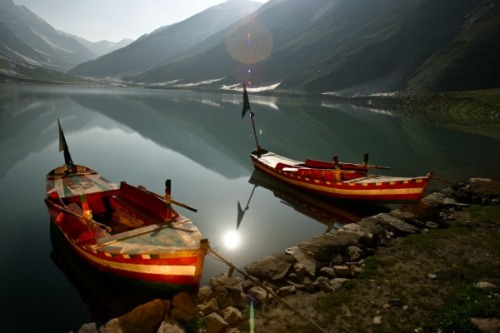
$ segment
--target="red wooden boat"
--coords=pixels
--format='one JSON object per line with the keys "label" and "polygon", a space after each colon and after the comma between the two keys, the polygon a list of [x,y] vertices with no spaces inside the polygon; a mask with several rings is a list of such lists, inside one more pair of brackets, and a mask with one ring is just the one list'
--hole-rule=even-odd
{"label": "red wooden boat", "polygon": [[249,110],[257,147],[250,155],[255,168],[275,178],[304,190],[331,197],[352,200],[365,200],[391,202],[412,201],[419,201],[422,197],[433,173],[429,173],[425,176],[413,177],[401,177],[377,175],[368,173],[369,168],[382,169],[388,169],[387,167],[368,165],[368,153],[364,157],[364,163],[359,164],[339,162],[337,157],[333,157],[333,162],[308,159],[304,161],[299,161],[285,157],[261,148],[258,142],[253,119],[254,115],[251,110],[247,92],[244,85],[242,118]]}
{"label": "red wooden boat", "polygon": [[[344,169],[338,164],[321,161],[315,161],[307,160],[303,162],[290,159],[259,148],[261,149],[253,151],[250,155],[255,168],[275,178],[308,191],[324,195],[343,199],[356,200],[388,201],[392,202],[401,201],[420,201],[431,178],[432,173],[419,177],[396,177],[370,174],[362,169],[359,163],[359,169]],[[345,164],[351,166],[356,164],[347,163]]]}
{"label": "red wooden boat", "polygon": [[52,222],[57,226],[72,249],[83,259],[100,271],[116,276],[174,292],[183,291],[196,292],[200,284],[204,260],[208,247],[208,241],[204,239],[195,224],[175,211],[171,204],[175,204],[196,211],[189,206],[173,200],[170,194],[170,179],[166,183],[166,192],[164,196],[149,191],[141,186],[132,186],[123,181],[119,185],[110,182],[95,171],[85,166],[73,164],[61,127],[59,122],[60,150],[64,150],[65,164],[47,173],[47,196],[45,200]]}

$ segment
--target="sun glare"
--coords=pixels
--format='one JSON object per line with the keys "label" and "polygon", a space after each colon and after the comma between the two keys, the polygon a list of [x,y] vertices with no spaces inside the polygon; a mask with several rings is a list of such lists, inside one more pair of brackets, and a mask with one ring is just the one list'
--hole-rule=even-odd
{"label": "sun glare", "polygon": [[240,243],[240,238],[239,234],[235,231],[228,231],[224,236],[224,243],[226,247],[230,249],[234,249],[238,247]]}

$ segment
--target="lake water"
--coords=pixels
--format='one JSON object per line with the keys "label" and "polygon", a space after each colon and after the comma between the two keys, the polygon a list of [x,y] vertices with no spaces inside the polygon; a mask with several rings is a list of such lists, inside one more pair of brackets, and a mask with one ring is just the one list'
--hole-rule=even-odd
{"label": "lake water", "polygon": [[[347,206],[332,200],[324,200],[292,190],[254,172],[248,153],[256,147],[249,117],[241,118],[242,96],[237,94],[110,88],[81,88],[46,86],[18,86],[2,85],[0,89],[1,110],[0,115],[0,245],[0,326],[3,332],[75,332],[84,322],[104,320],[133,306],[139,297],[149,297],[149,293],[116,285],[66,258],[67,251],[51,236],[49,218],[44,202],[46,173],[65,162],[58,150],[57,117],[61,120],[74,162],[91,167],[115,182],[126,181],[162,193],[165,179],[172,178],[172,194],[175,199],[198,208],[197,214],[178,207],[179,212],[192,219],[218,252],[240,268],[253,261],[272,254],[281,254],[288,247],[363,216],[386,209],[358,204]],[[313,158],[329,160],[336,154],[341,161],[362,162],[364,152],[370,152],[370,163],[392,167],[388,174],[414,176],[433,171],[438,178],[431,182],[429,192],[446,186],[445,181],[458,182],[474,176],[498,178],[500,142],[479,136],[437,127],[397,116],[397,110],[374,110],[335,103],[327,98],[266,97],[249,94],[259,142],[262,147],[296,159]],[[227,266],[207,256],[204,271],[204,285],[213,277],[227,270]]]}

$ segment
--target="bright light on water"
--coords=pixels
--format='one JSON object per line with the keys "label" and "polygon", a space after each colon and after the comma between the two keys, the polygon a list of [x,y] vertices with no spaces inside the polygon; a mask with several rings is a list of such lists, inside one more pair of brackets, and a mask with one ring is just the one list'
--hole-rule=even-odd
{"label": "bright light on water", "polygon": [[228,231],[224,236],[224,242],[225,246],[229,249],[234,249],[238,247],[240,243],[240,238],[239,234],[235,231]]}

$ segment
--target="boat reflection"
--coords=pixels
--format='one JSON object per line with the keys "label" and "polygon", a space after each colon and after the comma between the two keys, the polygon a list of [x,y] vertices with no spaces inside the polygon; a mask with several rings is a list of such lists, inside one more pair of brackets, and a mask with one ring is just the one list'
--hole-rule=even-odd
{"label": "boat reflection", "polygon": [[258,170],[254,170],[248,182],[255,185],[246,207],[242,210],[238,201],[238,228],[244,215],[255,189],[258,186],[269,189],[280,202],[309,217],[323,224],[327,227],[325,233],[333,230],[337,230],[347,223],[354,223],[365,217],[370,216],[389,209],[386,207],[369,203],[362,203],[338,200],[307,193],[282,182],[280,182]]}
{"label": "boat reflection", "polygon": [[111,319],[119,317],[140,305],[157,298],[169,299],[169,295],[161,291],[134,284],[100,273],[77,256],[64,239],[64,237],[54,223],[50,222],[50,232],[52,248],[51,259],[57,267],[66,277],[73,287],[88,306],[90,315],[89,322],[94,322],[99,326],[105,323]]}

